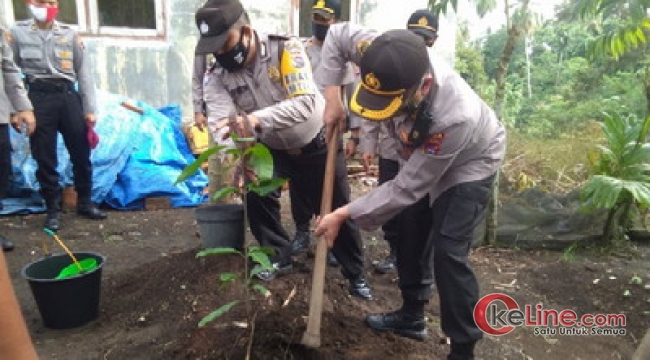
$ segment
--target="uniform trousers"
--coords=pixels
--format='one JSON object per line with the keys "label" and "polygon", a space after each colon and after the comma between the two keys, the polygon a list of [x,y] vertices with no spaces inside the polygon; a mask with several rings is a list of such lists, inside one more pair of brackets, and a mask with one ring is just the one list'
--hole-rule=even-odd
{"label": "uniform trousers", "polygon": [[398,222],[400,229],[400,239],[396,244],[397,265],[400,289],[405,302],[425,301],[430,298],[435,277],[440,300],[441,327],[444,333],[456,342],[469,342],[482,338],[482,333],[475,323],[473,317],[473,311],[479,296],[478,282],[468,262],[468,258],[474,231],[484,217],[490,197],[494,175],[482,180],[458,184],[443,192],[430,207],[428,196],[401,212],[398,216],[409,220]]}
{"label": "uniform trousers", "polygon": [[[2,200],[7,194],[9,184],[10,176],[12,172],[11,159],[11,147],[9,131],[9,124],[0,124],[0,200]],[[0,209],[2,209],[2,204],[0,201]]]}
{"label": "uniform trousers", "polygon": [[36,119],[36,130],[30,138],[31,153],[38,165],[36,177],[40,185],[40,192],[46,203],[48,211],[56,211],[60,210],[61,187],[59,183],[59,175],[57,171],[57,132],[61,133],[66,147],[69,153],[73,172],[75,189],[80,203],[90,202],[92,183],[92,171],[90,157],[90,148],[87,137],[87,125],[84,119],[80,96],[72,87],[71,83],[60,82],[54,83],[33,82],[29,84],[29,97],[33,105]]}
{"label": "uniform trousers", "polygon": [[[378,185],[381,185],[386,182],[393,179],[399,171],[399,162],[395,160],[392,160],[379,157],[378,166],[379,171],[378,180]],[[400,216],[396,216],[382,225],[382,230],[384,234],[384,238],[388,243],[390,248],[391,254],[395,253],[396,242],[398,238],[399,230],[399,226],[397,222]]]}
{"label": "uniform trousers", "polygon": [[309,200],[307,197],[303,196],[297,191],[297,187],[290,183],[289,186],[290,202],[292,215],[296,228],[296,232],[310,232],[310,222],[314,214],[311,210],[315,207],[309,204]]}
{"label": "uniform trousers", "polygon": [[[288,151],[271,149],[274,161],[274,168],[275,176],[289,179],[291,185],[300,197],[304,197],[309,205],[309,211],[314,214],[319,214],[321,202],[327,152],[327,145],[322,131],[308,145],[297,151]],[[279,198],[276,194],[263,197],[250,192],[247,196],[247,206],[250,222],[251,231],[261,245],[270,247],[276,250],[276,254],[271,260],[285,264],[291,262],[291,251],[290,238],[281,223]],[[346,221],[342,226],[332,251],[341,264],[343,275],[349,279],[356,279],[363,275],[363,265],[362,240],[357,226],[351,221]],[[332,206],[333,210],[349,203],[350,194],[345,157],[340,144],[336,160]]]}

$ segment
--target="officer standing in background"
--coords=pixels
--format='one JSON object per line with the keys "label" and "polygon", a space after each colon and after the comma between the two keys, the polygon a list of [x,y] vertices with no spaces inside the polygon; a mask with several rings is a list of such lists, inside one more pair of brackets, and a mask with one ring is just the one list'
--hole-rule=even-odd
{"label": "officer standing in background", "polygon": [[[90,219],[106,219],[106,214],[98,209],[91,201],[92,181],[92,168],[90,158],[91,145],[89,139],[96,122],[95,110],[95,91],[90,69],[90,60],[84,50],[84,45],[74,29],[55,20],[58,10],[58,0],[33,0],[27,4],[33,19],[18,22],[12,29],[12,39],[11,44],[17,64],[25,75],[30,100],[34,106],[37,127],[30,139],[31,152],[38,165],[36,177],[40,185],[40,192],[45,201],[48,215],[43,226],[54,231],[60,229],[61,197],[62,191],[57,170],[57,131],[62,134],[73,168],[74,184],[77,195],[77,214]],[[78,82],[78,93],[74,87],[74,82]]]}
{"label": "officer standing in background", "polygon": [[322,217],[317,224],[315,234],[324,236],[330,245],[334,244],[341,224],[352,219],[365,229],[376,228],[400,212],[409,216],[408,231],[401,232],[396,251],[400,290],[403,298],[402,307],[395,311],[367,316],[365,320],[367,326],[376,331],[386,331],[423,341],[428,335],[424,309],[431,295],[434,275],[440,299],[441,329],[451,340],[450,360],[473,359],[475,343],[484,336],[472,317],[479,295],[478,283],[469,263],[468,256],[474,230],[484,217],[495,176],[505,156],[506,131],[492,110],[457,73],[444,64],[430,60],[425,44],[420,37],[407,30],[391,30],[379,36],[377,32],[347,23],[331,26],[323,48],[324,63],[318,76],[330,80],[325,91],[327,103],[324,119],[330,135],[334,125],[343,121],[345,114],[340,98],[340,83],[348,60],[359,64],[362,80],[351,101],[351,110],[371,121],[385,121],[392,137],[399,141],[398,155],[405,161],[395,178],[368,193]]}
{"label": "officer standing in background", "polygon": [[[304,41],[305,49],[310,61],[313,73],[315,73],[320,65],[322,45],[330,25],[339,22],[341,14],[341,0],[316,0],[312,8],[312,36]],[[314,214],[306,198],[302,197],[290,185],[291,208],[294,221],[296,225],[296,232],[292,244],[292,250],[294,255],[304,252],[309,246],[311,242],[310,227],[310,221]],[[359,128],[362,120],[354,114],[349,114],[347,126],[350,133],[345,145],[345,154],[348,159],[355,154],[359,139]],[[348,64],[348,68],[345,80],[343,81],[348,99],[351,95],[355,84],[355,73],[352,64]],[[328,252],[327,262],[331,266],[338,266],[338,261],[332,253]],[[317,82],[318,90],[322,93],[325,86]]]}
{"label": "officer standing in background", "polygon": [[[397,141],[388,135],[388,130],[385,125],[380,122],[365,121],[362,125],[361,149],[363,162],[367,172],[376,155],[378,155],[378,169],[379,173],[378,182],[380,186],[396,176],[399,170],[399,158],[396,151]],[[423,9],[413,12],[407,22],[407,29],[422,37],[427,47],[432,47],[438,37],[438,18],[428,10]],[[382,230],[384,234],[384,239],[388,242],[390,251],[387,257],[375,265],[375,271],[381,274],[385,274],[395,270],[397,257],[395,251],[398,234],[398,221],[409,221],[399,215],[382,225]]]}
{"label": "officer standing in background", "polygon": [[407,29],[422,37],[424,40],[427,47],[432,47],[437,39],[438,37],[438,32],[439,24],[437,16],[433,14],[427,9],[421,9],[415,11],[409,18],[407,22]]}
{"label": "officer standing in background", "polygon": [[[247,14],[238,0],[210,0],[196,12],[196,22],[201,38],[196,48],[197,55],[214,53],[218,64],[207,77],[204,86],[204,95],[208,112],[209,129],[217,136],[224,131],[233,132],[245,137],[255,137],[269,148],[273,157],[276,176],[288,178],[301,196],[307,197],[313,213],[319,213],[327,152],[322,117],[325,103],[313,80],[310,62],[299,39],[257,33],[251,26]],[[280,206],[277,194],[262,197],[250,191],[245,199],[251,231],[261,245],[273,248],[276,253],[271,257],[273,269],[257,275],[261,280],[270,280],[292,269],[290,238],[281,223]],[[352,295],[365,299],[371,299],[371,292],[363,273],[363,256],[360,233],[351,220],[342,225],[340,239],[332,250],[342,266],[342,272],[349,282],[349,290]],[[350,195],[344,156],[340,150],[337,157],[332,206],[340,206],[348,202]],[[228,120],[232,114],[236,114],[234,124]]]}
{"label": "officer standing in background", "polygon": [[[6,196],[12,171],[11,158],[11,148],[9,128],[10,116],[12,126],[19,132],[25,131],[27,136],[31,136],[35,128],[35,121],[32,109],[33,109],[26,92],[20,75],[20,71],[14,63],[13,55],[10,47],[7,41],[11,36],[0,27],[0,73],[2,80],[0,83],[0,211],[2,208],[2,200]],[[4,251],[9,251],[13,250],[15,244],[0,234],[0,245]]]}

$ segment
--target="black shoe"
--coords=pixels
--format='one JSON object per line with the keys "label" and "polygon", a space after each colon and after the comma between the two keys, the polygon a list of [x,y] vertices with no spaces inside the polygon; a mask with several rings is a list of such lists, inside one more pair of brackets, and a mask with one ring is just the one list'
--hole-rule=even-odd
{"label": "black shoe", "polygon": [[451,345],[451,349],[450,353],[447,358],[447,360],[474,360],[474,349],[476,341],[471,342],[463,343],[456,342],[452,340]]}
{"label": "black shoe", "polygon": [[290,272],[293,268],[292,264],[281,265],[280,263],[273,263],[271,269],[265,270],[255,275],[259,280],[266,281],[270,281],[274,279],[279,276],[284,275]]}
{"label": "black shoe", "polygon": [[311,236],[309,232],[297,231],[295,235],[293,240],[291,244],[292,248],[292,255],[296,255],[300,254],[304,252],[309,248],[311,241]]}
{"label": "black shoe", "polygon": [[356,297],[360,298],[364,300],[372,300],[372,294],[371,289],[365,278],[362,276],[354,280],[350,280],[349,285],[349,290],[350,294]]}
{"label": "black shoe", "polygon": [[331,267],[337,267],[341,265],[335,256],[330,250],[327,254],[327,264]]}
{"label": "black shoe", "polygon": [[384,260],[379,262],[380,263],[375,264],[375,271],[380,274],[386,274],[391,272],[396,271],[396,256],[393,254],[389,254]]}
{"label": "black shoe", "polygon": [[43,226],[48,229],[55,232],[59,230],[60,228],[60,212],[56,211],[58,212],[48,212],[47,215],[46,219]]}
{"label": "black shoe", "polygon": [[6,238],[4,236],[0,235],[0,244],[2,248],[3,252],[8,252],[13,250],[15,246],[13,242],[12,242]]}
{"label": "black shoe", "polygon": [[77,208],[77,214],[92,220],[102,220],[107,218],[107,214],[100,210],[93,204],[88,204],[84,205],[79,205]]}
{"label": "black shoe", "polygon": [[391,332],[401,336],[421,341],[425,340],[428,335],[425,318],[416,316],[411,317],[399,310],[383,314],[378,314],[370,315],[365,318],[365,322],[367,326],[376,331],[385,332]]}

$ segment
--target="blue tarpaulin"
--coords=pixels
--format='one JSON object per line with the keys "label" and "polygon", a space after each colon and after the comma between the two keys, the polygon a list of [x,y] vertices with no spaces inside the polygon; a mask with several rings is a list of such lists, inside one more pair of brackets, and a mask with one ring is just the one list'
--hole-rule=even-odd
{"label": "blue tarpaulin", "polygon": [[[173,207],[184,207],[195,206],[207,199],[203,192],[208,180],[206,175],[201,171],[179,184],[173,184],[183,168],[194,160],[181,129],[181,111],[179,106],[171,105],[158,110],[142,102],[129,100],[120,96],[98,91],[98,121],[95,129],[100,139],[99,144],[92,152],[91,158],[93,169],[93,202],[107,204],[116,209],[143,209],[146,197],[168,197]],[[4,200],[2,214],[31,213],[44,211],[42,200],[38,194],[39,185],[35,177],[36,164],[30,154],[28,137],[11,130],[13,175],[8,194],[9,198]],[[69,186],[73,184],[71,163],[60,134],[57,152],[61,186]],[[120,105],[125,100],[144,110],[143,116]]]}

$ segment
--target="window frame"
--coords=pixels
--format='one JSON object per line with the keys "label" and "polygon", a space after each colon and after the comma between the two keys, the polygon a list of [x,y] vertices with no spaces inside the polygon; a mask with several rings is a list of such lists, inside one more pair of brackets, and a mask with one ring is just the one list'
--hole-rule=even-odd
{"label": "window frame", "polygon": [[[93,37],[101,37],[149,39],[165,39],[167,35],[167,15],[169,0],[154,0],[155,13],[156,21],[155,19],[156,29],[146,29],[122,27],[110,26],[100,26],[99,21],[98,0],[76,0],[76,7],[78,24],[69,24],[82,35]],[[13,2],[11,0],[3,1],[5,4],[5,16],[9,24],[15,23],[14,10]]]}

